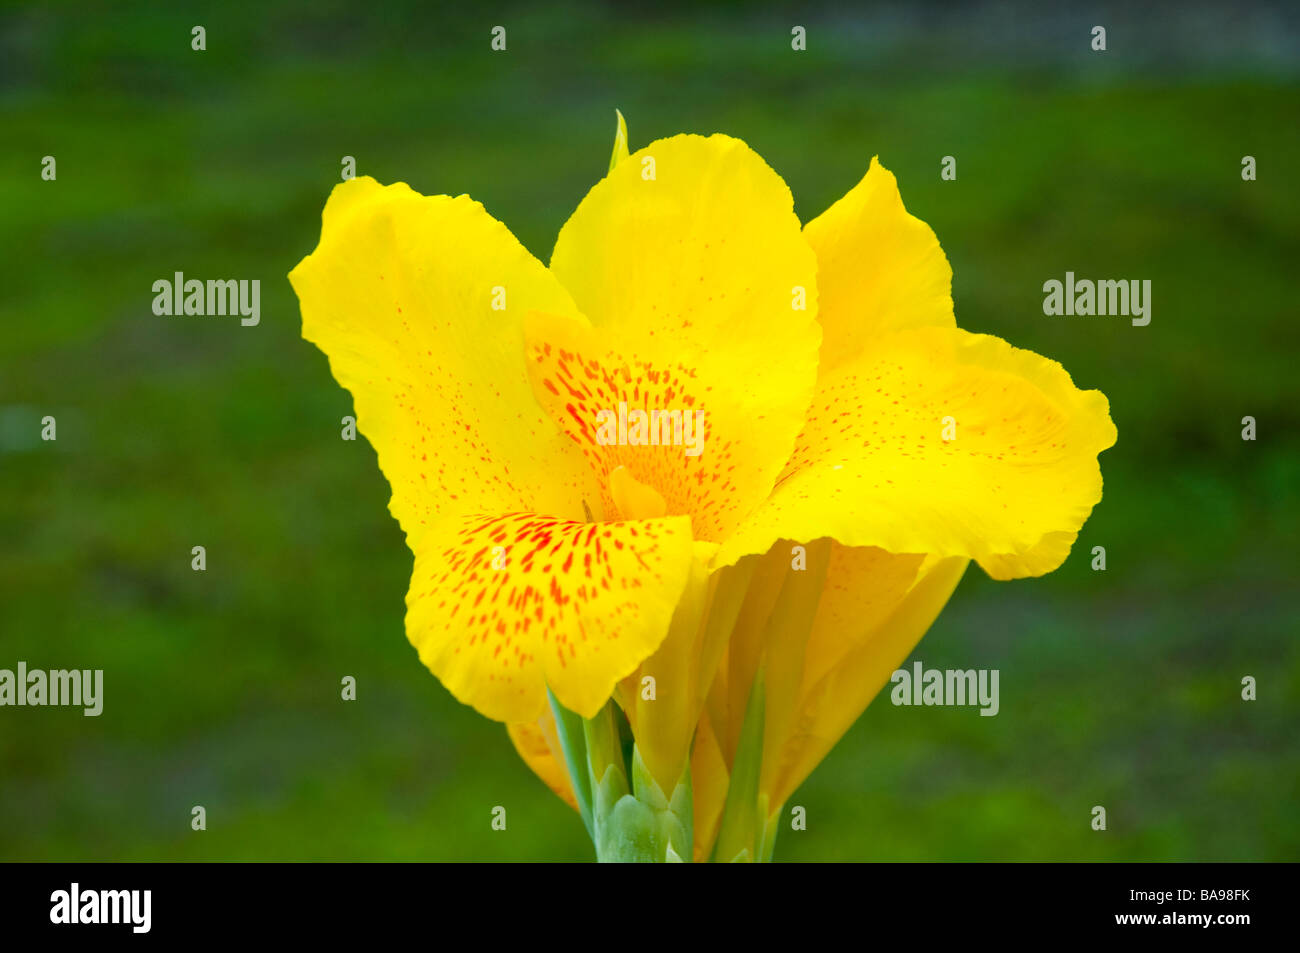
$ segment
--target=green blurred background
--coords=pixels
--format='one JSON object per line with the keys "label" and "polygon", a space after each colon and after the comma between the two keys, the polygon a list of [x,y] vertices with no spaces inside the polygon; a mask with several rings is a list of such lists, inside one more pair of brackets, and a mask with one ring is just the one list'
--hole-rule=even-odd
{"label": "green blurred background", "polygon": [[[1300,425],[1295,280],[1300,259],[1300,56],[1295,5],[1089,7],[1070,13],[1009,4],[767,10],[739,5],[578,5],[468,13],[462,5],[267,3],[6,7],[0,14],[0,262],[0,667],[104,668],[106,710],[0,708],[0,860],[589,859],[581,822],[520,763],[501,728],[455,702],[417,660],[401,625],[410,561],[370,445],[338,439],[351,403],[301,329],[286,272],[316,244],[322,206],[348,154],[362,173],[429,193],[471,193],[544,261],[566,216],[607,167],[617,106],[628,116],[632,149],[674,132],[725,132],[746,139],[789,182],[805,221],[853,185],[875,153],[897,175],[907,207],[934,227],[952,263],[958,322],[1063,361],[1079,384],[1108,394],[1120,442],[1102,457],[1106,494],[1062,569],[1047,578],[995,584],[974,568],[914,656],[930,667],[1000,669],[1002,713],[875,704],[791,801],[808,809],[808,831],[780,835],[776,860],[1300,860],[1299,615]],[[179,269],[189,276],[262,279],[262,322],[153,316],[151,283]],[[1069,269],[1081,277],[1152,279],[1153,321],[1043,316],[1041,283]],[[1107,26],[1108,52],[1089,50],[1092,25]],[[507,26],[508,52],[488,49],[494,24]],[[57,443],[39,441],[43,415],[58,418]],[[492,806],[508,806],[508,831],[490,830]],[[357,677],[358,701],[340,701],[341,676]],[[792,25],[808,28],[807,52],[790,51]],[[1257,157],[1258,182],[1241,181],[1241,156]],[[1241,676],[1258,678],[1258,701],[1240,700]],[[207,547],[207,572],[190,571],[190,548]],[[1092,546],[1106,546],[1108,571],[1090,571]],[[1092,832],[1090,809],[1105,805],[1110,829]],[[939,180],[943,155],[957,157],[957,181]],[[207,807],[208,830],[190,830],[193,804]],[[1258,419],[1259,440],[1241,440],[1242,416]],[[194,24],[207,28],[207,52],[189,48]],[[57,157],[57,181],[41,181],[42,156]]]}

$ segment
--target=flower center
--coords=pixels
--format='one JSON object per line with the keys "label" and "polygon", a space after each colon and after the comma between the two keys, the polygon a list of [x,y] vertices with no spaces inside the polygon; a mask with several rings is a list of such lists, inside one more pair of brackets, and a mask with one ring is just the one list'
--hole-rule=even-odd
{"label": "flower center", "polygon": [[610,492],[620,517],[625,520],[641,520],[662,517],[666,511],[666,503],[662,495],[653,488],[637,480],[625,466],[618,466],[610,473],[609,480]]}

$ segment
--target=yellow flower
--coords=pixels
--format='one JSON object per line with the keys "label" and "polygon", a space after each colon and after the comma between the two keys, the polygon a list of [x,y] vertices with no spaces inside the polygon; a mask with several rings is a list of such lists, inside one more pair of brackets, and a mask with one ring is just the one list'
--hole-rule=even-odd
{"label": "yellow flower", "polygon": [[[972,559],[998,580],[1043,574],[1059,566],[1102,491],[1097,455],[1116,440],[1104,395],[1077,390],[1060,364],[954,325],[950,267],[931,229],[905,211],[893,176],[874,160],[860,184],[801,229],[785,182],[739,139],[673,136],[627,156],[622,122],[610,173],[593,187],[562,230],[547,268],[477,203],[358,178],[336,187],[326,206],[320,245],[289,275],[302,305],[304,335],[327,353],[335,377],[353,393],[358,426],[375,448],[414,559],[406,629],[422,660],[458,699],[507,724],[523,759],[571,803],[590,799],[589,777],[574,788],[547,689],[564,709],[591,720],[613,695],[629,724],[644,766],[662,792],[672,792],[692,762],[696,858],[769,851],[763,825],[852,723],[933,621]],[[698,454],[666,422],[654,446],[623,438],[627,411],[699,414]],[[724,802],[751,786],[757,820],[741,824]],[[737,764],[747,709],[762,755]]]}

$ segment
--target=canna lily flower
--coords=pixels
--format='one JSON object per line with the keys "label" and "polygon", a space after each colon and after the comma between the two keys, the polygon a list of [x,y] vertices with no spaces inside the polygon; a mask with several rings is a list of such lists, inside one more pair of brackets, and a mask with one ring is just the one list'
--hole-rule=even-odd
{"label": "canna lily flower", "polygon": [[931,228],[905,212],[894,177],[873,159],[863,180],[821,215],[801,227],[785,182],[739,139],[675,135],[629,155],[622,115],[608,175],[591,189],[560,233],[548,268],[475,202],[357,178],[336,186],[325,207],[320,245],[289,274],[301,306],[304,336],[325,351],[392,488],[391,508],[415,557],[405,628],[422,661],[456,698],[506,725],[521,757],[581,814],[601,860],[768,860],[784,803],[856,719],[933,622],[972,560],[996,580],[1041,575],[1061,565],[1102,490],[1097,456],[1117,439],[1103,394],[1078,390],[1059,363],[955,326],[949,265]]}

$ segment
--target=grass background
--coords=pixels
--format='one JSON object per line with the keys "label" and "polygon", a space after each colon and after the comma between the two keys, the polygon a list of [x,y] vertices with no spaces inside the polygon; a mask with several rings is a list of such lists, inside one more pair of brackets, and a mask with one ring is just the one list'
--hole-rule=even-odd
{"label": "grass background", "polygon": [[[776,860],[1300,860],[1297,609],[1300,462],[1295,281],[1300,213],[1297,12],[1285,5],[1105,7],[1047,13],[1028,4],[767,10],[744,5],[568,5],[469,12],[460,5],[216,4],[186,8],[127,0],[109,7],[7,6],[0,13],[0,262],[0,666],[104,668],[104,715],[54,708],[0,709],[0,860],[307,859],[588,859],[582,824],[519,762],[501,728],[456,703],[419,664],[401,629],[410,562],[370,445],[338,439],[350,402],[301,328],[286,272],[316,244],[321,207],[348,154],[362,174],[480,200],[545,261],[560,225],[607,165],[617,105],[628,118],[632,148],[674,132],[727,132],[747,140],[789,182],[805,221],[853,185],[876,153],[898,177],[907,207],[934,227],[953,265],[958,323],[1062,360],[1080,385],[1106,391],[1121,438],[1102,458],[1106,493],[1065,566],[1045,579],[995,584],[973,568],[915,655],[928,666],[1001,669],[1001,714],[874,705],[790,802],[808,808],[808,831],[780,836]],[[173,273],[262,279],[262,322],[153,316],[151,282]],[[1153,322],[1043,316],[1041,283],[1069,269],[1081,277],[1152,279]],[[489,29],[507,26],[508,53],[490,52]],[[1108,27],[1108,52],[1088,49],[1094,23]],[[790,51],[792,24],[808,27],[808,51]],[[58,418],[58,442],[38,440],[43,415]],[[341,676],[357,677],[358,701],[339,701]],[[507,805],[508,831],[490,831],[489,811]],[[1241,156],[1257,157],[1259,181],[1241,181]],[[1094,804],[1107,806],[1109,831],[1089,829]],[[194,544],[207,546],[208,572],[189,569]],[[1258,678],[1258,701],[1240,700],[1241,676]],[[1107,547],[1107,572],[1089,570],[1092,546]],[[208,830],[189,829],[193,804],[207,807]],[[957,157],[957,181],[939,180],[943,155]],[[206,26],[207,51],[190,50],[192,25]],[[57,157],[58,180],[41,181],[42,156]],[[1258,419],[1258,441],[1239,438],[1245,414]]]}

